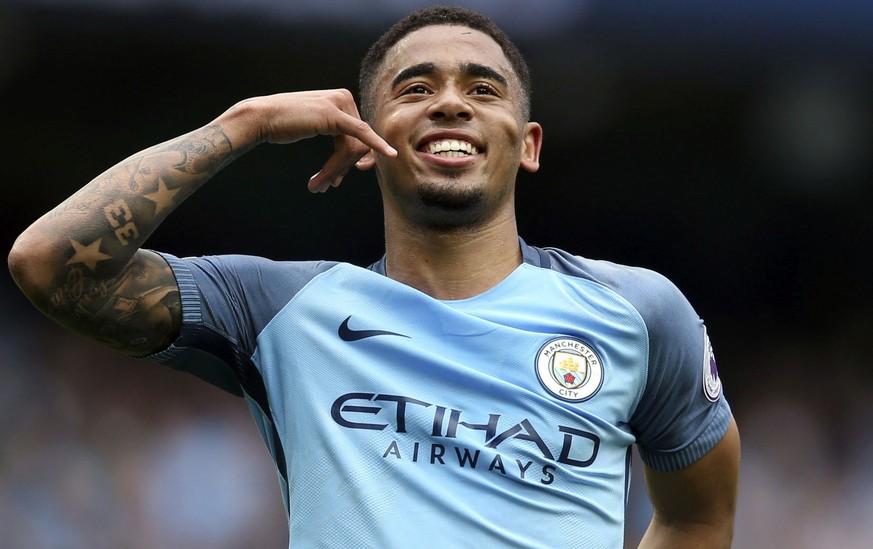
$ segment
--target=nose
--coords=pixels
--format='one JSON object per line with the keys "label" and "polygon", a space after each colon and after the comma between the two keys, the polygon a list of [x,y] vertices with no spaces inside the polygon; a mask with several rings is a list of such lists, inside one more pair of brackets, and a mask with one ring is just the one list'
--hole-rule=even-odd
{"label": "nose", "polygon": [[473,109],[462,91],[455,86],[445,86],[436,95],[433,102],[428,109],[428,116],[432,119],[453,120],[457,119],[468,120],[473,117]]}

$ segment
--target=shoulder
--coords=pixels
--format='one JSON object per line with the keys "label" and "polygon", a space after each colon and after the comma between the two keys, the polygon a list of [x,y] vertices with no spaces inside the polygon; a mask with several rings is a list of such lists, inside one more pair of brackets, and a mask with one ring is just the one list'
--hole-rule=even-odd
{"label": "shoulder", "polygon": [[293,274],[312,277],[333,267],[339,263],[330,261],[280,261],[258,256],[234,254],[177,258],[168,254],[162,254],[169,262],[173,261],[177,265],[181,263],[191,269],[195,269],[203,272],[221,272],[235,274],[241,276],[250,276],[258,274],[279,274],[284,275]]}
{"label": "shoulder", "polygon": [[586,279],[604,287],[628,303],[641,319],[645,327],[649,350],[648,378],[651,383],[653,377],[658,377],[668,371],[675,373],[680,363],[696,363],[696,357],[703,357],[706,338],[704,323],[686,297],[674,283],[664,275],[647,268],[628,266],[602,260],[594,260],[576,256],[555,248],[543,248],[550,269],[574,276]]}
{"label": "shoulder", "polygon": [[255,351],[258,335],[277,313],[316,277],[328,271],[339,263],[322,261],[276,261],[261,257],[242,255],[223,255],[180,258],[166,253],[160,253],[170,266],[177,281],[181,299],[182,325],[180,335],[170,347],[147,358],[196,375],[234,394],[240,394],[238,372],[247,368],[246,359]]}
{"label": "shoulder", "polygon": [[641,267],[624,265],[609,261],[586,258],[555,248],[542,248],[528,247],[539,256],[539,266],[553,270],[569,276],[582,278],[605,287],[630,303],[646,322],[650,329],[675,316],[678,313],[688,314],[693,312],[685,296],[672,281],[660,273],[653,270]]}
{"label": "shoulder", "polygon": [[188,285],[198,288],[201,292],[219,289],[225,292],[236,293],[244,288],[248,292],[271,294],[277,296],[294,294],[307,284],[312,279],[336,266],[338,262],[320,261],[278,261],[262,257],[246,255],[222,255],[179,258],[169,254],[161,254],[174,271],[181,289]]}
{"label": "shoulder", "polygon": [[234,333],[239,326],[250,327],[251,336],[256,335],[271,318],[318,276],[329,271],[340,263],[324,261],[277,261],[261,257],[242,255],[222,255],[179,258],[168,254],[161,254],[172,269],[178,283],[182,302],[183,325],[206,323],[224,333]]}

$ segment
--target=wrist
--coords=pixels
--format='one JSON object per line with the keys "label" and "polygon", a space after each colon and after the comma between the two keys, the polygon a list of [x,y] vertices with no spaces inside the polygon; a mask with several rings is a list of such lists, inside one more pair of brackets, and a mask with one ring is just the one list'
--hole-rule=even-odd
{"label": "wrist", "polygon": [[264,133],[261,128],[264,117],[259,108],[256,99],[247,99],[236,104],[216,118],[212,123],[220,126],[229,139],[236,156],[264,142]]}

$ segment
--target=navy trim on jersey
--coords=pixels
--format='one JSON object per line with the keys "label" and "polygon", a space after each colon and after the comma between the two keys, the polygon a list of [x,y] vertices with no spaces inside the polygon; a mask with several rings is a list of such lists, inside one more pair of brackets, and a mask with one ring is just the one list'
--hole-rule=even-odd
{"label": "navy trim on jersey", "polygon": [[265,385],[262,376],[248,354],[237,346],[232,344],[214,330],[202,325],[185,326],[177,341],[177,345],[183,347],[189,346],[189,341],[196,341],[199,348],[221,360],[226,364],[232,367],[239,381],[239,385],[252,400],[257,403],[270,422],[270,435],[275,453],[274,458],[280,475],[287,482],[288,478],[283,446],[273,418]]}

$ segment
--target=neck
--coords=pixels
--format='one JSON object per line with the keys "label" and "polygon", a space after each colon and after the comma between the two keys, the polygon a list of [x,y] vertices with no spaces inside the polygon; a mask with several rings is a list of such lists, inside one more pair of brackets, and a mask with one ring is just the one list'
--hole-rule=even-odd
{"label": "neck", "polygon": [[438,299],[456,300],[475,296],[495,286],[513,271],[522,262],[514,214],[478,229],[464,228],[440,231],[411,227],[386,226],[387,275],[393,279],[402,282]]}

